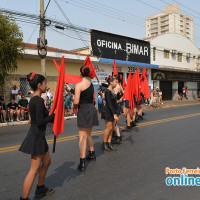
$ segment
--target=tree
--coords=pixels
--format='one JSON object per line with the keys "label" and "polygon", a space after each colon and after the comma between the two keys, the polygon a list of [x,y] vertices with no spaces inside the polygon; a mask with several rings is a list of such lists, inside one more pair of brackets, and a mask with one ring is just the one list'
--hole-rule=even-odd
{"label": "tree", "polygon": [[12,72],[13,72],[18,69],[17,68],[17,59],[18,57],[22,57],[23,41],[23,35],[21,31],[20,32],[20,27],[16,24],[15,20],[12,16],[8,15],[3,15],[5,14],[0,13],[0,85],[1,89],[3,87],[5,82],[5,78]]}

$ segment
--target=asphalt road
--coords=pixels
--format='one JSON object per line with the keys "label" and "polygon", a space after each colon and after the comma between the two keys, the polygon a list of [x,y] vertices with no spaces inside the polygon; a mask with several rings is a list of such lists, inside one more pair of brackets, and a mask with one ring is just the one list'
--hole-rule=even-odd
{"label": "asphalt road", "polygon": [[[42,199],[57,200],[138,200],[194,200],[199,199],[200,191],[198,187],[194,186],[181,186],[177,187],[173,186],[166,186],[165,181],[166,177],[165,172],[165,167],[176,168],[180,168],[184,167],[191,168],[195,168],[200,167],[200,135],[199,131],[200,125],[200,105],[195,106],[191,106],[151,111],[147,112],[142,122],[129,133],[124,133],[123,144],[116,147],[118,152],[110,152],[102,153],[101,148],[104,125],[102,119],[100,126],[94,128],[94,139],[97,156],[97,161],[88,163],[87,172],[81,173],[76,169],[79,162],[79,155],[76,120],[65,121],[65,132],[61,135],[56,147],[56,154],[51,154],[52,164],[49,169],[46,179],[46,185],[56,189],[56,193]],[[21,193],[23,181],[30,167],[30,156],[17,151],[19,145],[25,136],[29,126],[24,124],[23,126],[1,127],[0,130],[0,199],[5,200],[13,200],[18,199]],[[29,197],[33,200],[36,184],[36,180]],[[52,136],[48,136],[47,139],[51,143]],[[123,117],[120,126],[125,125]],[[52,152],[52,144],[49,144],[50,152]]]}

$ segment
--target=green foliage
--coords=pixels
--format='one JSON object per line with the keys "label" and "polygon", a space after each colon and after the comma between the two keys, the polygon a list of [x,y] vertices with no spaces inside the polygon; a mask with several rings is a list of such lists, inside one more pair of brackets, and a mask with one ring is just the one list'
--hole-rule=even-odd
{"label": "green foliage", "polygon": [[0,13],[0,87],[3,87],[5,79],[9,74],[9,73],[14,72],[17,68],[17,58],[22,56],[23,40],[23,35],[19,27],[16,23],[14,18],[11,16]]}

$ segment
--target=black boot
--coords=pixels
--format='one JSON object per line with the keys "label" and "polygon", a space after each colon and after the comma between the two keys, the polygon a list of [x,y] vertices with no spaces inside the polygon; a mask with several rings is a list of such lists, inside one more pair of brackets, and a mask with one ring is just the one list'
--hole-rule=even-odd
{"label": "black boot", "polygon": [[121,131],[123,132],[130,132],[131,130],[131,126],[127,126],[124,130]]}
{"label": "black boot", "polygon": [[102,150],[106,151],[110,151],[110,147],[109,149],[106,142],[103,142],[102,146]]}
{"label": "black boot", "polygon": [[35,198],[40,198],[45,196],[48,195],[55,193],[55,190],[54,189],[50,189],[44,185],[40,186],[37,186],[35,193]]}
{"label": "black boot", "polygon": [[116,143],[117,144],[122,144],[122,136],[117,136]]}
{"label": "black boot", "polygon": [[131,127],[135,127],[137,125],[135,121],[132,121],[131,123]]}
{"label": "black boot", "polygon": [[114,148],[111,144],[111,142],[107,142],[107,145],[109,149],[113,151],[117,151],[118,150]]}
{"label": "black boot", "polygon": [[92,160],[96,160],[96,158],[95,151],[88,151],[88,156],[87,154],[86,160],[91,161]]}
{"label": "black boot", "polygon": [[82,172],[84,172],[86,169],[85,162],[85,158],[80,158],[80,164],[78,165],[78,169]]}
{"label": "black boot", "polygon": [[142,115],[138,115],[138,119],[141,120],[143,120],[143,116]]}
{"label": "black boot", "polygon": [[24,198],[20,197],[20,200],[31,200],[28,198]]}

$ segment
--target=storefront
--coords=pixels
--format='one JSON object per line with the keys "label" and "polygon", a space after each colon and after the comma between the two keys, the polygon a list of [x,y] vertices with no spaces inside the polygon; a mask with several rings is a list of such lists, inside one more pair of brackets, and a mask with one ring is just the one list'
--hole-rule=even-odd
{"label": "storefront", "polygon": [[195,99],[197,98],[197,94],[199,89],[198,86],[200,82],[200,73],[190,73],[174,71],[169,71],[152,69],[151,71],[152,75],[151,74],[152,79],[154,82],[158,82],[159,88],[162,90],[163,94],[163,100],[173,100],[177,99],[178,95],[178,94],[183,93],[183,89],[184,87],[188,87],[188,95],[190,99]]}

